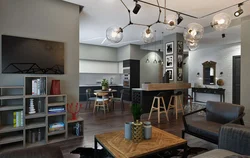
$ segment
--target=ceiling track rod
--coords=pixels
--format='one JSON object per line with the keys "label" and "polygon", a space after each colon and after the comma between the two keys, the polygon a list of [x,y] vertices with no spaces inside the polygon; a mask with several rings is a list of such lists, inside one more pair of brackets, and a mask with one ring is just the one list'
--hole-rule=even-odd
{"label": "ceiling track rod", "polygon": [[[197,19],[201,19],[217,13],[230,8],[235,6],[239,6],[237,5],[240,4],[240,3],[238,3],[227,7],[214,12],[208,14],[200,17],[198,17],[191,15],[181,12],[165,7],[156,5],[157,4],[150,3],[142,0],[138,0],[138,2],[139,2],[150,5],[152,6],[161,8],[165,10],[165,11],[167,10],[169,11],[178,13],[186,16],[192,18]],[[250,0],[245,0],[242,2],[241,3],[245,3],[246,2]]]}

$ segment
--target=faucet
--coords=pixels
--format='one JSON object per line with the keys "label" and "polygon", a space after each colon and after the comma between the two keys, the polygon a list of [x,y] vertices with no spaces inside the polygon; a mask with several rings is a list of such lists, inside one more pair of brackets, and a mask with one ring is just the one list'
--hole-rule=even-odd
{"label": "faucet", "polygon": [[110,85],[114,84],[113,83],[113,77],[111,77],[110,80]]}

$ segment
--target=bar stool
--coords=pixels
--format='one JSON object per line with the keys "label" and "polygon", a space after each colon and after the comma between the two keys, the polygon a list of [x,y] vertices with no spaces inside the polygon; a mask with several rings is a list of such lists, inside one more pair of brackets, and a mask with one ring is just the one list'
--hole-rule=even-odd
{"label": "bar stool", "polygon": [[[164,93],[162,92],[161,92],[156,96],[154,97],[153,102],[151,108],[151,109],[148,120],[152,119],[151,118],[151,115],[153,111],[158,111],[158,123],[160,123],[160,115],[161,113],[165,113],[167,119],[169,122],[169,118],[168,117],[165,103],[164,99],[163,95],[164,97]],[[156,99],[157,101],[157,107],[154,106]],[[162,103],[163,106],[161,106],[161,101]],[[160,110],[163,109],[162,111]]]}
{"label": "bar stool", "polygon": [[[184,116],[184,112],[182,103],[181,98],[182,93],[183,92],[179,91],[178,92],[171,96],[168,107],[167,114],[168,115],[169,110],[172,108],[176,109],[175,110],[176,115],[176,119],[178,119],[178,112],[181,111],[182,111],[182,112]],[[172,106],[172,100],[174,100],[174,104]],[[178,102],[179,100],[179,104]]]}

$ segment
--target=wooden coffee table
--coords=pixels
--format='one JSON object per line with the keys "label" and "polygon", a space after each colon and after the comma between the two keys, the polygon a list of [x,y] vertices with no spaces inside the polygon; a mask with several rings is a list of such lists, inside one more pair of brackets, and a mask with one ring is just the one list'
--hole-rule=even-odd
{"label": "wooden coffee table", "polygon": [[161,151],[165,151],[177,149],[184,149],[183,157],[187,157],[186,153],[187,147],[187,141],[181,138],[162,130],[155,127],[152,127],[152,138],[149,140],[143,140],[143,141],[139,143],[135,143],[134,144],[132,140],[126,140],[124,137],[124,130],[95,135],[95,154],[97,150],[97,142],[113,156],[113,157],[118,158],[128,158],[141,157],[151,155],[157,153]]}

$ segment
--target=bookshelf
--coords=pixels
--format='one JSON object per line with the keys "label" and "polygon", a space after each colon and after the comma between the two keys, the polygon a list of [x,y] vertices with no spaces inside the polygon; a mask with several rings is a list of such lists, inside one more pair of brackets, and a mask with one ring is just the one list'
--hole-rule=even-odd
{"label": "bookshelf", "polygon": [[[0,152],[32,147],[44,145],[81,137],[83,137],[83,130],[84,120],[80,117],[76,120],[70,120],[67,111],[67,94],[53,95],[49,95],[47,90],[48,84],[48,76],[24,76],[24,86],[0,86]],[[14,127],[13,122],[13,112],[17,112],[19,111],[23,111],[23,118],[20,120],[23,122],[23,126],[18,127]],[[43,88],[38,95],[32,93],[34,89],[32,91],[32,80],[37,80],[38,78],[41,82],[40,83]],[[64,123],[64,129],[57,131],[49,132],[50,125],[59,122]],[[72,135],[72,131],[76,123],[80,123],[81,131],[80,137],[73,134]],[[30,114],[30,104],[32,98],[34,104],[35,114]],[[64,111],[56,112],[51,112],[51,108],[64,108]],[[30,137],[34,132],[36,136],[36,141],[31,141]],[[38,141],[38,133],[40,133],[40,141]]]}

